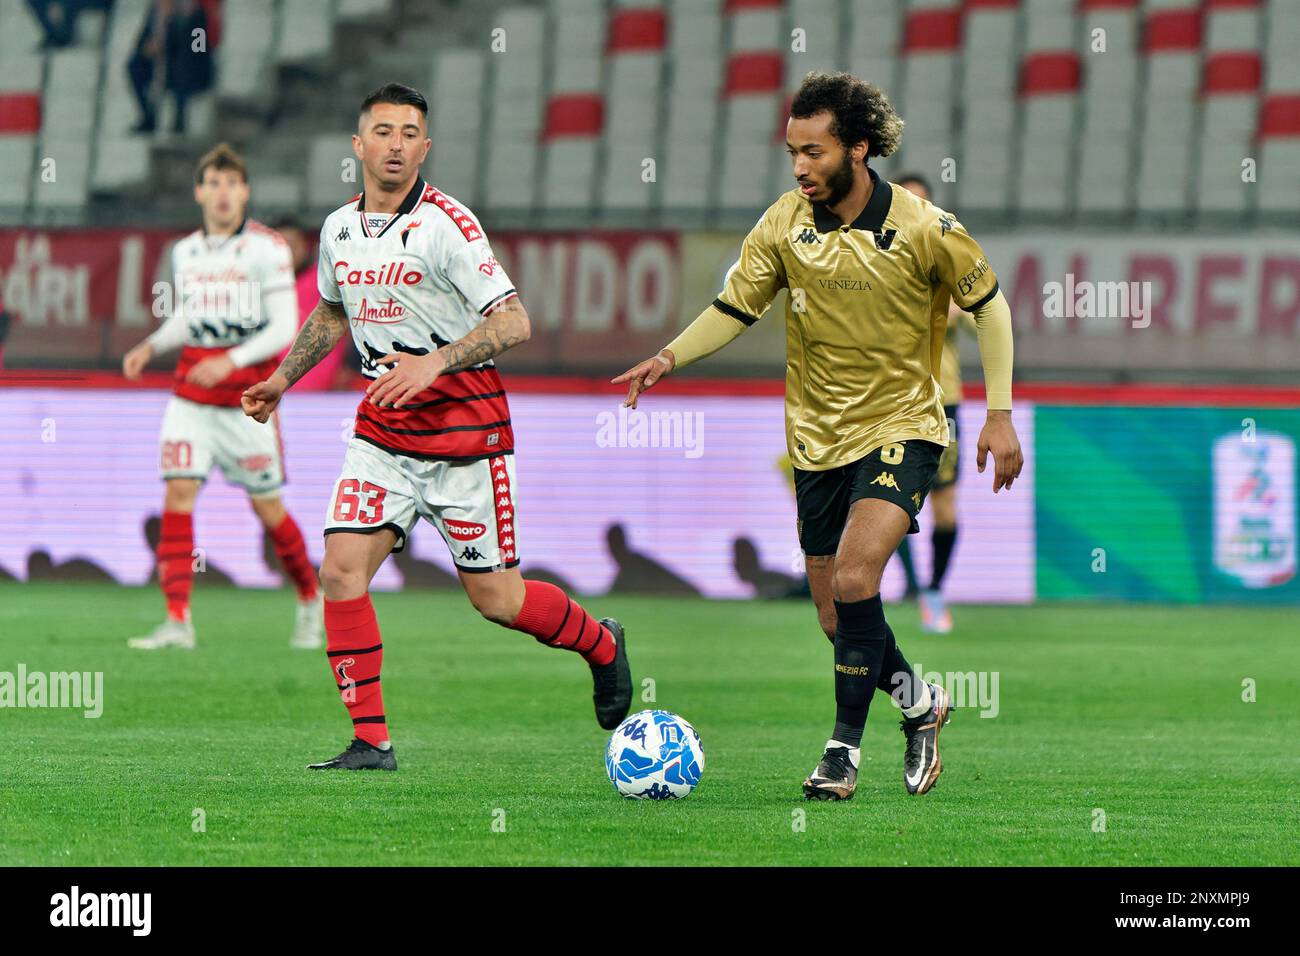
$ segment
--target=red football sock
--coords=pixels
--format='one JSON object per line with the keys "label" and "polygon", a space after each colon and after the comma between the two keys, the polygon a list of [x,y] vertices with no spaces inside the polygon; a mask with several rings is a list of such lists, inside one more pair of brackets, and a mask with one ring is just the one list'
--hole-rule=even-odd
{"label": "red football sock", "polygon": [[308,557],[303,536],[292,516],[286,512],[284,519],[271,532],[272,541],[279,561],[296,586],[300,600],[305,602],[314,599],[317,593],[317,577]]}
{"label": "red football sock", "polygon": [[159,545],[156,552],[159,580],[166,602],[169,617],[181,621],[188,619],[190,598],[193,584],[193,525],[191,512],[164,511],[161,521]]}
{"label": "red football sock", "polygon": [[613,635],[578,604],[567,597],[562,589],[549,583],[533,580],[525,580],[525,597],[520,613],[510,627],[531,634],[540,642],[549,646],[576,651],[591,665],[606,665],[614,659],[616,649]]}
{"label": "red football sock", "polygon": [[379,628],[369,593],[357,598],[339,601],[324,600],[324,621],[327,638],[327,655],[343,701],[353,722],[355,736],[376,746],[389,739],[382,699],[380,680],[383,652]]}

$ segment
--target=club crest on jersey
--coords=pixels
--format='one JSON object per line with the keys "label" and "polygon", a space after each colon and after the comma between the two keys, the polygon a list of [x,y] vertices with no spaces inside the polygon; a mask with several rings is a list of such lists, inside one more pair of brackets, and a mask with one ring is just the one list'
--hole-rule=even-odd
{"label": "club crest on jersey", "polygon": [[335,264],[335,278],[340,286],[349,285],[402,285],[411,286],[419,284],[423,278],[422,273],[399,261],[380,264],[376,267],[367,269],[351,269],[349,260],[341,260]]}
{"label": "club crest on jersey", "polygon": [[421,223],[419,220],[410,222],[401,230],[400,236],[404,249],[407,243],[409,233],[414,230],[420,227]]}
{"label": "club crest on jersey", "polygon": [[873,232],[876,247],[880,250],[885,251],[889,250],[898,230],[892,229]]}

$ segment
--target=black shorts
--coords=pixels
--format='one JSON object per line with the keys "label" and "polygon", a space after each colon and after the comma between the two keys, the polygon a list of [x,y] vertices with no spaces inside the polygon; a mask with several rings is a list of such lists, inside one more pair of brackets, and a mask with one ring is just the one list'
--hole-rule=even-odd
{"label": "black shorts", "polygon": [[958,404],[944,406],[945,415],[949,421],[950,443],[942,453],[939,461],[938,470],[931,490],[936,490],[956,483],[959,475],[959,435],[957,419]]}
{"label": "black shorts", "polygon": [[944,447],[926,440],[912,439],[903,442],[887,444],[855,462],[825,471],[806,471],[794,468],[800,546],[806,555],[822,556],[835,554],[852,503],[863,498],[877,498],[893,502],[906,511],[910,519],[909,534],[920,530],[916,518],[935,477]]}

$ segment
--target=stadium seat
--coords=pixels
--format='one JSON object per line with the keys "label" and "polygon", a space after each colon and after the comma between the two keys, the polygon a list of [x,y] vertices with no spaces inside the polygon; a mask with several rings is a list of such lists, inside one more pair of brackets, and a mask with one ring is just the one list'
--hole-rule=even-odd
{"label": "stadium seat", "polygon": [[602,87],[604,61],[603,54],[607,21],[601,0],[551,0],[553,72],[542,133],[543,179],[541,205],[544,210],[590,213],[596,196],[597,159],[604,119]]}
{"label": "stadium seat", "polygon": [[5,175],[0,177],[0,212],[21,212],[28,204],[36,162],[36,148],[37,138],[35,134],[16,134],[0,131],[0,168],[5,169]]}
{"label": "stadium seat", "polygon": [[933,180],[938,178],[946,160],[955,159],[960,140],[955,134],[958,71],[962,29],[960,7],[933,7],[909,10],[903,26],[901,95],[894,96],[894,103],[906,125],[896,163]]}
{"label": "stadium seat", "polygon": [[1257,184],[1242,181],[1242,162],[1254,152],[1253,143],[1258,121],[1259,92],[1262,80],[1262,66],[1258,53],[1251,51],[1210,53],[1205,62],[1202,84],[1201,141],[1197,156],[1198,170],[1195,201],[1200,211],[1241,213],[1248,209],[1251,195]]}
{"label": "stadium seat", "polygon": [[225,0],[223,7],[223,29],[229,42],[221,43],[217,48],[217,88],[223,96],[251,100],[265,91],[276,32],[275,16],[276,7],[257,0]]}
{"label": "stadium seat", "polygon": [[[1015,139],[1017,66],[1019,55],[1016,43],[1018,12],[1016,0],[983,0],[970,4],[966,10],[963,36],[965,47],[980,50],[980,55],[963,55],[960,67],[959,99],[961,119],[961,143],[956,170],[956,198],[945,196],[945,201],[962,210],[981,208],[1004,209],[1009,202]],[[937,169],[933,174],[936,181],[943,173]],[[904,142],[909,138],[905,128]]]}
{"label": "stadium seat", "polygon": [[438,53],[433,64],[433,80],[429,94],[431,147],[428,166],[432,179],[439,189],[475,209],[480,196],[483,140],[481,127],[484,114],[486,59],[491,55],[481,50],[449,49]]}
{"label": "stadium seat", "polygon": [[[611,211],[646,210],[659,192],[660,102],[664,86],[667,13],[661,6],[615,10],[610,19],[605,49],[608,76],[602,164],[601,207]],[[655,183],[644,182],[642,177],[645,159],[656,159]]]}
{"label": "stadium seat", "polygon": [[281,62],[297,62],[321,56],[329,52],[332,42],[332,34],[334,23],[331,6],[315,0],[282,0],[283,4],[275,58]]}
{"label": "stadium seat", "polygon": [[1071,50],[1029,53],[1021,64],[1019,91],[1023,119],[1021,128],[1017,207],[1024,213],[1061,215],[1071,207],[1074,184],[1074,164],[1075,154],[1073,134],[1078,125],[1078,92],[1080,88],[1080,63],[1078,55]]}
{"label": "stadium seat", "polygon": [[[728,61],[724,90],[720,195],[722,209],[744,215],[767,207],[774,199],[769,192],[773,166],[779,156],[773,145],[772,136],[783,101],[785,58],[778,50],[733,53]],[[719,177],[709,176],[716,182]]]}
{"label": "stadium seat", "polygon": [[488,59],[491,102],[485,177],[480,192],[486,204],[495,208],[519,212],[532,210],[536,204],[540,159],[539,141],[544,115],[546,89],[543,82],[546,51],[546,15],[538,7],[516,6],[501,10],[496,21],[504,32],[507,54],[491,54]]}
{"label": "stadium seat", "polygon": [[95,109],[99,75],[99,50],[71,47],[50,53],[47,84],[44,95],[41,139],[38,150],[43,160],[47,157],[55,162],[53,181],[36,183],[32,198],[37,207],[75,209],[85,206],[89,190],[90,152],[94,139]]}
{"label": "stadium seat", "polygon": [[1082,212],[1112,217],[1132,208],[1132,186],[1140,143],[1135,131],[1138,118],[1140,55],[1140,25],[1137,3],[1112,0],[1084,0],[1080,8],[1082,27],[1077,47],[1083,71],[1081,96],[1083,116],[1078,143],[1077,208]]}
{"label": "stadium seat", "polygon": [[723,41],[723,22],[720,0],[673,0],[669,13],[667,124],[664,140],[664,158],[657,171],[662,193],[662,208],[673,210],[678,222],[703,221],[712,205],[718,184],[716,151],[722,86],[725,63],[718,53]]}
{"label": "stadium seat", "polygon": [[39,23],[31,14],[27,0],[0,0],[0,64],[4,64],[0,74],[9,74],[12,81],[21,81],[23,77],[18,68],[29,66],[26,58],[35,54],[44,37]]}
{"label": "stadium seat", "polygon": [[[1274,218],[1280,215],[1293,215],[1300,212],[1300,89],[1292,93],[1270,95],[1261,104],[1258,140],[1260,152],[1258,192],[1258,209]],[[1294,220],[1282,220],[1292,224]]]}
{"label": "stadium seat", "polygon": [[[361,171],[357,166],[349,133],[318,134],[311,140],[308,154],[306,200],[315,213],[325,213],[336,208],[361,191],[362,187]],[[344,172],[349,168],[352,172],[352,179],[344,179]],[[343,165],[345,161],[350,161],[348,166]]]}
{"label": "stadium seat", "polygon": [[1142,150],[1136,197],[1137,208],[1144,213],[1181,213],[1188,209],[1193,182],[1194,126],[1202,63],[1203,15],[1200,7],[1189,4],[1171,5],[1152,10],[1145,20],[1142,48],[1146,63],[1144,124],[1141,131]]}

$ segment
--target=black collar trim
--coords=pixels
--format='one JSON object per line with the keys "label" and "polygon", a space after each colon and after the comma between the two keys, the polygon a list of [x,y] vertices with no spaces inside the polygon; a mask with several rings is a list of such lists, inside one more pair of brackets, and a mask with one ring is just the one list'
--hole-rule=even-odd
{"label": "black collar trim", "polygon": [[[426,185],[421,176],[417,177],[416,181],[395,212],[394,217],[410,213],[415,207],[425,192]],[[363,190],[357,206],[357,212],[365,213],[365,194]]]}
{"label": "black collar trim", "polygon": [[[890,182],[880,179],[873,169],[868,166],[868,172],[873,184],[873,191],[865,207],[855,220],[850,224],[851,228],[875,232],[881,229],[889,213],[892,203],[892,188]],[[844,225],[841,219],[823,203],[812,203],[815,226],[819,233],[827,233],[840,228]]]}

